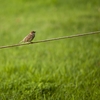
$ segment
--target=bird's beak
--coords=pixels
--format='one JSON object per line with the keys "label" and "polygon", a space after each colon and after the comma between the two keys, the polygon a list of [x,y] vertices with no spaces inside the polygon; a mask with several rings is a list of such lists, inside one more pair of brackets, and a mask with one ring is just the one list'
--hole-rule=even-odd
{"label": "bird's beak", "polygon": [[36,33],[36,31],[33,32]]}

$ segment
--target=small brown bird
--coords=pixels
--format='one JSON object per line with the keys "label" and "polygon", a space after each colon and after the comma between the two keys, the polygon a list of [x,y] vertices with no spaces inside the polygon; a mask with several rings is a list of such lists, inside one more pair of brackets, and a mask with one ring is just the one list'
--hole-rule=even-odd
{"label": "small brown bird", "polygon": [[34,39],[36,31],[35,33],[35,31],[31,31],[30,34],[28,34],[21,42],[20,40],[20,44],[22,42],[30,42]]}

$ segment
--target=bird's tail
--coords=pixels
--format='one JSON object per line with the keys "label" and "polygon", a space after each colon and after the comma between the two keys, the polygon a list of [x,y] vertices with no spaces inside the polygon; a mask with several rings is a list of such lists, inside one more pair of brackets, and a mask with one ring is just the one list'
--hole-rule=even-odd
{"label": "bird's tail", "polygon": [[23,43],[23,40],[19,42],[19,43]]}

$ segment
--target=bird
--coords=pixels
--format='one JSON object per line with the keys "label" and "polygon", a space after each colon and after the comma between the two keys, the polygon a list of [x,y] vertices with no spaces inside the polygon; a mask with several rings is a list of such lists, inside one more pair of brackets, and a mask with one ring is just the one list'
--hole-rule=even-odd
{"label": "bird", "polygon": [[30,42],[34,39],[36,31],[32,31],[21,41],[20,40],[20,44],[22,42],[26,43],[24,42]]}

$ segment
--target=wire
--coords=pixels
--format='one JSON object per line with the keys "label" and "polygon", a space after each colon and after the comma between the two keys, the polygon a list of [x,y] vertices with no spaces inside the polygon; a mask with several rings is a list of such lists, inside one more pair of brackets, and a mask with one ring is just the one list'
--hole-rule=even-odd
{"label": "wire", "polygon": [[8,48],[20,46],[25,45],[34,44],[44,42],[46,42],[58,40],[69,38],[80,37],[88,35],[91,35],[100,33],[100,31],[93,31],[95,32],[90,32],[86,33],[73,35],[60,37],[56,38],[47,39],[43,40],[36,41],[34,42],[30,42],[18,44],[8,45],[4,46],[0,46],[0,49]]}

